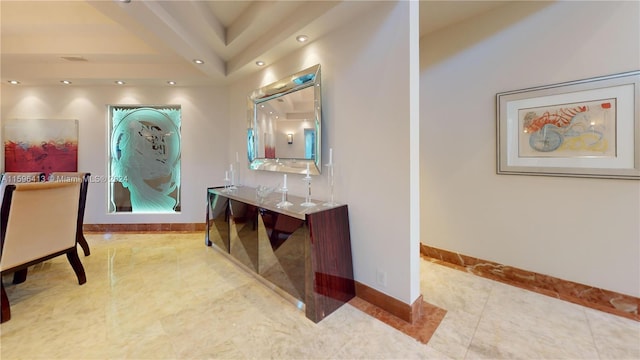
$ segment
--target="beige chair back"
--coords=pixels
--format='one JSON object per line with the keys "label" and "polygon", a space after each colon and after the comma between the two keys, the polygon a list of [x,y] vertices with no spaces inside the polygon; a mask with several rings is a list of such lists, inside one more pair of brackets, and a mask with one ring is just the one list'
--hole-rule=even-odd
{"label": "beige chair back", "polygon": [[2,202],[6,185],[11,184],[27,183],[44,181],[44,173],[40,172],[6,172],[2,174],[2,178],[0,181],[0,205]]}
{"label": "beige chair back", "polygon": [[6,227],[2,247],[0,261],[0,271],[4,271],[40,258],[75,247],[80,188],[80,182],[40,182],[38,183],[29,183],[15,184],[15,189],[6,201],[10,201]]}
{"label": "beige chair back", "polygon": [[91,174],[87,172],[52,172],[47,180],[57,182],[81,182],[79,205],[77,228],[77,237],[78,243],[82,248],[85,256],[90,256],[90,249],[83,232],[84,218],[89,181]]}

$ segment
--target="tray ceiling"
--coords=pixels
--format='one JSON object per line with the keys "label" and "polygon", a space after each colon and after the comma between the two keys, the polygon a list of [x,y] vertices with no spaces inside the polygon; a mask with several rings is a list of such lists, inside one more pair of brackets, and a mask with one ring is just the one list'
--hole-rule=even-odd
{"label": "tray ceiling", "polygon": [[[216,85],[228,83],[259,69],[254,62],[261,60],[270,64],[305,45],[296,42],[295,37],[300,34],[308,35],[311,42],[364,13],[380,2],[372,1],[138,1],[25,1],[1,0],[0,7],[1,78],[3,82],[14,79],[30,85],[54,85],[64,78],[78,85],[110,85],[117,79],[139,85],[164,85],[167,80],[174,80],[180,85]],[[499,1],[422,1],[420,5],[421,36],[504,3]],[[195,65],[193,59],[201,59],[205,64]]]}

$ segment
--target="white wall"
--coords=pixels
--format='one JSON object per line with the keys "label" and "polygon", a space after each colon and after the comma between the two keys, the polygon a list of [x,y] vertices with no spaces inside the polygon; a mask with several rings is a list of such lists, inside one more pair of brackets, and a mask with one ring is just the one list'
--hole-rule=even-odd
{"label": "white wall", "polygon": [[439,31],[421,39],[421,165],[422,215],[421,241],[427,245],[634,296],[640,296],[640,181],[496,175],[495,95],[500,92],[640,69],[640,1],[602,2],[513,2],[487,14]]}
{"label": "white wall", "polygon": [[[329,148],[333,149],[336,182],[335,197],[337,202],[348,204],[355,277],[360,282],[407,303],[413,302],[419,294],[419,274],[411,274],[411,257],[419,258],[418,237],[411,249],[409,226],[410,213],[409,168],[409,2],[350,2],[349,6],[363,7],[358,19],[307,45],[296,53],[268,67],[257,75],[234,84],[231,88],[231,138],[238,143],[230,152],[240,151],[245,157],[246,111],[246,96],[254,89],[268,84],[297,71],[316,64],[321,64],[323,111],[322,157],[327,163]],[[282,181],[282,175],[263,171],[245,172],[241,174],[250,185],[275,185]],[[325,171],[313,180],[313,198],[328,199],[327,176]],[[303,175],[288,175],[288,187],[293,194],[304,195]],[[387,272],[387,286],[377,282],[377,271]]]}
{"label": "white wall", "polygon": [[96,176],[106,176],[108,163],[108,105],[125,104],[157,105],[166,104],[182,105],[182,158],[181,162],[182,186],[181,194],[182,206],[181,212],[176,214],[107,214],[107,182],[90,183],[89,187],[85,220],[87,224],[117,223],[204,223],[206,187],[220,183],[227,165],[229,124],[228,117],[228,95],[226,88],[196,87],[192,88],[170,87],[165,88],[128,86],[124,87],[87,87],[68,86],[46,87],[12,86],[2,84],[0,122],[4,119],[36,118],[49,119],[79,119],[79,134],[78,167],[80,171],[87,171]]}
{"label": "white wall", "polygon": [[[358,19],[307,45],[295,54],[268,67],[257,75],[239,81],[228,88],[170,88],[102,87],[98,88],[2,86],[1,118],[74,118],[80,121],[79,152],[79,169],[105,176],[107,164],[107,104],[182,104],[182,213],[173,215],[106,214],[107,184],[91,184],[85,221],[89,223],[137,223],[204,222],[206,186],[223,185],[224,171],[236,162],[236,152],[241,162],[240,183],[252,185],[275,185],[282,181],[282,174],[247,170],[246,163],[247,94],[254,89],[316,64],[321,64],[323,88],[323,118],[322,155],[327,161],[329,148],[333,148],[336,179],[335,200],[349,205],[355,279],[410,305],[419,296],[419,254],[417,234],[411,240],[410,221],[409,117],[409,62],[409,2],[349,2],[345,4],[358,10]],[[329,197],[326,172],[313,179],[313,197],[321,200]],[[289,175],[288,185],[293,194],[304,195],[302,176]],[[386,272],[386,286],[377,281],[377,271]]]}
{"label": "white wall", "polygon": [[[276,135],[276,157],[291,158],[304,158],[305,150],[305,136],[304,132],[305,128],[309,129],[313,129],[313,123],[305,120],[291,120],[289,121],[282,121],[277,124]],[[293,144],[288,144],[287,134],[293,134]]]}

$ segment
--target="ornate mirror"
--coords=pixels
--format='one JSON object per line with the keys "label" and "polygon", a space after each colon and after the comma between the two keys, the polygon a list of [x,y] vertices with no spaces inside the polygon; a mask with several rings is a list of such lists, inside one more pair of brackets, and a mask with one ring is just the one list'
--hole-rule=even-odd
{"label": "ornate mirror", "polygon": [[320,65],[318,64],[273,83],[253,91],[248,99],[248,126],[247,139],[249,167],[254,170],[262,170],[305,174],[308,168],[311,175],[321,174],[321,92]]}

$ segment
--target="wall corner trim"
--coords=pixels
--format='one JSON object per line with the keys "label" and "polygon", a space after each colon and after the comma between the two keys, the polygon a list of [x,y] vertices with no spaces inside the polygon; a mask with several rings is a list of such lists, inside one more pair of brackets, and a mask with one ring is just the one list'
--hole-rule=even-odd
{"label": "wall corner trim", "polygon": [[413,304],[407,304],[383,293],[368,286],[356,281],[355,284],[356,292],[356,296],[403,320],[404,322],[413,323],[420,318],[421,309],[421,305],[423,301],[423,297],[421,294]]}

